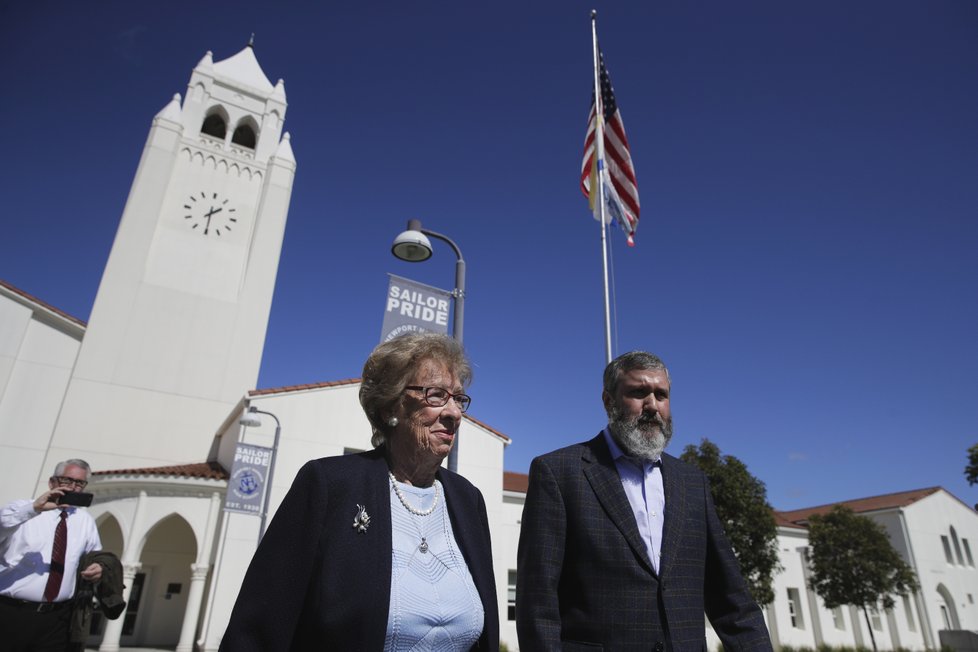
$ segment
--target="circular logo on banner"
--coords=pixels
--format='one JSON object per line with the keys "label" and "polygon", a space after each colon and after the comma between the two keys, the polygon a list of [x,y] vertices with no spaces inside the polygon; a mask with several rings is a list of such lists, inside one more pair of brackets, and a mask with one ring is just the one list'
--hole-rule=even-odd
{"label": "circular logo on banner", "polygon": [[252,467],[245,467],[237,470],[232,476],[229,484],[232,488],[232,492],[238,497],[245,500],[253,498],[260,493],[264,479],[261,473],[256,469]]}

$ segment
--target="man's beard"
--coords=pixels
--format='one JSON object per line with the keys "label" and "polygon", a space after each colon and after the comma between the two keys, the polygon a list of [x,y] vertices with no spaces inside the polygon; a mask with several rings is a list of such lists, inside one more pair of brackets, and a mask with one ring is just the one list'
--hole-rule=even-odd
{"label": "man's beard", "polygon": [[649,461],[658,460],[672,436],[673,432],[671,417],[668,421],[663,421],[660,415],[643,413],[631,418],[622,416],[617,406],[612,406],[609,410],[609,429],[611,436],[626,455]]}

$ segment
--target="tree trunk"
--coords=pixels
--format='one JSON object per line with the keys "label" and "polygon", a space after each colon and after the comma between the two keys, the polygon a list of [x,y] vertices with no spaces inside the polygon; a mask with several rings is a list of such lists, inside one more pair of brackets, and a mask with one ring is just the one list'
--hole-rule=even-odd
{"label": "tree trunk", "polygon": [[862,608],[871,639],[872,644],[874,652],[878,652],[874,634],[873,633],[873,629],[868,615],[868,611],[865,605],[862,605]]}

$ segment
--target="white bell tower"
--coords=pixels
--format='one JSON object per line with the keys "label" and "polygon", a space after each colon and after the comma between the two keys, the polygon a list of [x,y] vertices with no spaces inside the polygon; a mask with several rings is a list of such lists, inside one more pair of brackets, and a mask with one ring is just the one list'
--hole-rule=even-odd
{"label": "white bell tower", "polygon": [[43,483],[56,462],[73,456],[87,459],[95,470],[145,467],[206,460],[214,436],[228,412],[257,380],[296,165],[288,134],[281,134],[287,103],[282,79],[274,86],[264,74],[250,45],[231,57],[215,63],[208,51],[193,71],[182,107],[178,94],[153,120],[50,444],[38,484]]}

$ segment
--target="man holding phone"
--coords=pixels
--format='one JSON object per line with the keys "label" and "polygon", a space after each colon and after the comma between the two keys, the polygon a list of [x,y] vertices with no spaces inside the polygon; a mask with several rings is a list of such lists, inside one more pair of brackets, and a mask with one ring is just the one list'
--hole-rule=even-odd
{"label": "man holding phone", "polygon": [[94,518],[75,505],[90,505],[92,495],[84,493],[90,474],[90,467],[84,460],[70,459],[58,464],[49,481],[49,489],[34,500],[17,500],[0,509],[0,630],[3,634],[3,649],[12,652],[61,652],[67,649],[76,575],[93,582],[101,579],[102,567],[98,564],[92,564],[79,572],[78,565],[83,555],[102,548]]}

